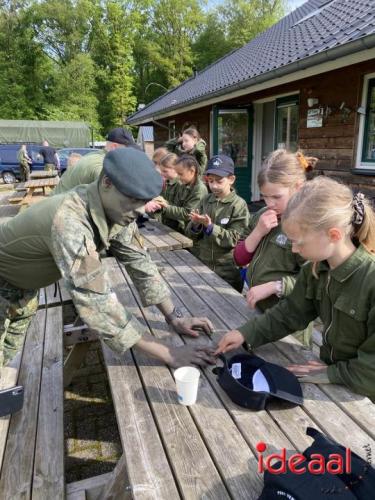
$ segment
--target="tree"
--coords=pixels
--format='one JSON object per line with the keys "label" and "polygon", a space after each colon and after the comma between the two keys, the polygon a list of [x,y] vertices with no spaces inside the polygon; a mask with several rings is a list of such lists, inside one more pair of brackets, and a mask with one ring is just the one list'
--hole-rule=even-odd
{"label": "tree", "polygon": [[227,27],[227,39],[229,44],[232,49],[241,47],[274,24],[283,17],[285,10],[285,4],[284,0],[227,0],[224,4],[217,9],[222,20],[223,25]]}
{"label": "tree", "polygon": [[229,52],[232,48],[226,37],[225,29],[221,22],[217,11],[215,10],[208,14],[204,30],[198,36],[192,47],[195,58],[195,65],[199,71]]}

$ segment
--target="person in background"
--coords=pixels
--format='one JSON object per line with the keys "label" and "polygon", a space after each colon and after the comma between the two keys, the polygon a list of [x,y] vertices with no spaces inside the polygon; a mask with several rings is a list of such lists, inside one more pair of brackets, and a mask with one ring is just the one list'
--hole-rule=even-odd
{"label": "person in background", "polygon": [[[292,245],[284,233],[281,224],[281,218],[292,195],[301,188],[306,179],[306,171],[313,169],[318,159],[310,157],[305,157],[302,152],[293,153],[280,149],[271,153],[264,162],[258,175],[258,185],[266,206],[251,217],[247,237],[236,245],[234,252],[234,258],[237,265],[247,266],[247,283],[249,287],[247,294],[247,303],[252,309],[256,308],[262,313],[292,291],[300,269],[305,262],[303,258],[292,251]],[[295,337],[307,347],[311,347],[312,335],[312,323],[305,331],[296,333]]]}
{"label": "person in background", "polygon": [[103,168],[103,161],[106,153],[120,147],[129,147],[140,150],[134,141],[131,132],[123,128],[115,128],[110,131],[107,136],[105,149],[93,152],[83,156],[75,165],[73,169],[67,169],[65,173],[62,176],[59,183],[52,193],[55,194],[60,194],[69,190],[81,184],[89,184],[98,178]]}
{"label": "person in background", "polygon": [[82,155],[78,153],[74,153],[74,152],[69,155],[67,163],[67,167],[68,169],[73,167],[82,157]]}
{"label": "person in background", "polygon": [[48,140],[44,140],[42,144],[42,146],[39,151],[39,156],[43,157],[44,165],[44,170],[48,171],[52,171],[59,168],[59,159],[57,153],[55,149],[49,146]]}
{"label": "person in background", "polygon": [[278,340],[298,330],[302,330],[318,316],[324,325],[323,342],[320,351],[320,361],[312,361],[302,365],[292,365],[287,367],[304,382],[323,384],[333,383],[345,385],[354,392],[368,397],[375,403],[375,216],[370,203],[362,193],[353,194],[350,188],[328,177],[320,176],[306,183],[291,198],[282,217],[283,230],[291,242],[293,252],[298,252],[308,263],[302,267],[291,293],[264,314],[255,316],[236,330],[228,332],[218,344],[216,354],[228,352],[241,346],[244,342],[250,350],[264,344]]}
{"label": "person in background", "polygon": [[197,256],[204,263],[230,284],[238,291],[242,290],[243,284],[238,267],[233,262],[233,250],[236,245],[247,229],[249,221],[249,213],[246,201],[236,194],[233,187],[235,181],[233,160],[225,155],[216,155],[209,160],[206,172],[209,187],[211,192],[202,199],[197,209],[190,214],[190,221],[186,229],[186,235],[192,238],[197,243]]}
{"label": "person in background", "polygon": [[202,177],[206,168],[207,162],[206,147],[206,143],[201,137],[197,129],[191,127],[183,130],[181,137],[169,140],[166,144],[168,150],[175,153],[179,156],[184,154],[188,154],[194,156],[199,166],[199,173],[200,177]]}
{"label": "person in background", "polygon": [[28,181],[30,178],[30,166],[32,165],[32,161],[28,154],[26,146],[26,144],[22,144],[17,154],[17,158],[19,162],[20,169],[21,181],[22,182]]}
{"label": "person in background", "polygon": [[172,228],[184,234],[186,226],[190,219],[190,214],[199,204],[203,197],[207,196],[207,188],[200,179],[199,168],[198,163],[194,157],[189,155],[184,155],[177,157],[173,153],[169,153],[169,156],[174,156],[169,160],[168,155],[164,160],[166,166],[163,173],[163,162],[161,162],[162,175],[171,176],[172,167],[179,181],[175,181],[175,188],[165,195],[165,199],[158,202],[162,217],[162,222]]}

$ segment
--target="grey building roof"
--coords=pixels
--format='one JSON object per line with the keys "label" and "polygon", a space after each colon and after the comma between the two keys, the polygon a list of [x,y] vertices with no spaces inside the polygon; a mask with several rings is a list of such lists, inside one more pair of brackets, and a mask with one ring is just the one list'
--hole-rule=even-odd
{"label": "grey building roof", "polygon": [[147,142],[154,142],[153,126],[142,126],[139,128],[138,137],[138,141]]}
{"label": "grey building roof", "polygon": [[[375,0],[310,0],[244,46],[226,55],[197,74],[152,102],[144,108],[128,118],[128,122],[146,123],[147,119],[174,110],[220,95],[226,94],[239,88],[257,83],[260,78],[271,79],[276,76],[276,71],[292,72],[297,70],[296,63],[302,65],[310,59],[313,66],[313,56],[344,46],[356,41],[363,41],[371,35],[375,34]],[[351,50],[360,50],[357,43]],[[367,47],[364,43],[362,50]]]}

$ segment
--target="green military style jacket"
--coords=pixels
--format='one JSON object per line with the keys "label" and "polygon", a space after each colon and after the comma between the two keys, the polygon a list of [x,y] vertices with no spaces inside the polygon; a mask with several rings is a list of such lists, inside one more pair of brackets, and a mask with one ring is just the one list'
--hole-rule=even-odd
{"label": "green military style jacket", "polygon": [[[300,255],[292,252],[292,245],[282,230],[281,221],[278,226],[274,228],[262,239],[257,248],[247,269],[247,276],[249,288],[272,281],[282,280],[282,296],[288,295],[293,290],[297,276],[301,267],[305,262]],[[257,303],[257,307],[263,312],[268,308],[276,304],[279,299],[273,295]],[[251,217],[247,234],[246,236],[254,230],[262,214],[267,211],[267,207],[260,210]]]}
{"label": "green military style jacket", "polygon": [[317,279],[312,272],[312,264],[308,263],[302,268],[292,292],[275,306],[259,316],[253,318],[238,329],[244,336],[250,349],[282,338],[297,330],[303,329],[319,315],[324,325],[323,342],[320,352],[320,359],[328,364],[327,374],[330,382],[345,385],[354,391],[375,400],[375,256],[366,251],[361,244],[346,261],[336,268],[331,270],[326,262],[322,262],[317,265]]}
{"label": "green military style jacket", "polygon": [[[179,187],[179,181],[177,177],[175,179],[171,180],[166,180],[161,194],[166,201],[171,202],[175,199],[175,194]],[[165,224],[167,224],[167,223],[163,218],[163,214],[162,210],[158,210],[158,211],[150,213],[149,214],[152,218],[157,220]]]}
{"label": "green military style jacket", "polygon": [[183,185],[182,183],[178,182],[176,188],[171,192],[168,200],[169,206],[162,209],[162,222],[172,228],[184,233],[187,224],[189,220],[189,215],[192,210],[197,208],[202,198],[207,195],[207,187],[199,178],[194,185],[190,186]]}
{"label": "green military style jacket", "polygon": [[68,168],[61,178],[59,183],[54,190],[52,195],[64,193],[74,188],[79,185],[85,184],[89,184],[97,180],[103,168],[103,162],[106,152],[104,149],[96,152],[89,153],[80,159],[72,168]]}
{"label": "green military style jacket", "polygon": [[136,287],[145,306],[162,302],[169,296],[169,292],[149,254],[134,241],[140,241],[137,225],[133,223],[122,228],[118,234],[119,225],[109,226],[102,206],[97,181],[86,186],[80,186],[64,194],[48,198],[32,206],[4,224],[0,225],[0,277],[19,289],[36,289],[50,285],[62,277],[65,282],[80,316],[87,325],[98,333],[113,350],[123,352],[137,342],[145,329],[121,304],[112,290],[99,254],[102,249],[107,249],[124,264]]}
{"label": "green military style jacket", "polygon": [[180,156],[184,154],[188,154],[195,157],[199,165],[199,174],[201,177],[204,173],[207,165],[206,142],[202,139],[199,140],[192,151],[188,153],[182,149],[180,144],[176,138],[168,141],[165,146],[168,150]]}
{"label": "green military style jacket", "polygon": [[223,199],[218,199],[212,193],[203,198],[198,207],[199,213],[209,215],[213,224],[213,232],[209,235],[205,234],[203,226],[196,227],[190,222],[186,229],[186,234],[194,240],[198,245],[198,251],[197,255],[199,259],[234,287],[237,289],[242,289],[242,282],[239,271],[233,260],[233,249],[246,230],[249,222],[249,212],[246,202],[232,190],[229,195]]}

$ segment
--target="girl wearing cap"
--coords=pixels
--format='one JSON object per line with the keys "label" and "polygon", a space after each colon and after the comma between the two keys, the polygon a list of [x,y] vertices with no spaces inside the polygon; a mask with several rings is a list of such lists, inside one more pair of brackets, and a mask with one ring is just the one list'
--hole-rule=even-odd
{"label": "girl wearing cap", "polygon": [[[293,153],[280,149],[270,154],[264,162],[258,176],[258,184],[266,206],[253,215],[250,221],[247,238],[238,243],[234,251],[234,258],[237,265],[242,266],[247,266],[246,280],[248,284],[247,301],[251,308],[256,308],[261,312],[274,305],[283,297],[289,294],[293,288],[301,266],[305,263],[302,257],[292,252],[292,247],[281,226],[281,217],[291,196],[303,185],[306,179],[306,171],[312,169],[317,162],[317,158],[306,158],[302,152]],[[305,331],[296,333],[295,337],[307,346],[311,346],[312,324]]]}
{"label": "girl wearing cap", "polygon": [[201,177],[205,170],[207,163],[206,147],[206,143],[201,137],[197,129],[191,127],[184,130],[180,138],[171,140],[166,143],[167,149],[175,153],[179,156],[186,154],[192,155],[198,163],[199,167],[199,176]]}
{"label": "girl wearing cap", "polygon": [[263,315],[254,317],[238,329],[227,333],[219,343],[216,353],[225,352],[240,347],[244,341],[250,349],[280,339],[297,330],[302,329],[319,316],[324,324],[323,342],[320,352],[321,362],[311,362],[305,365],[295,365],[288,368],[307,382],[344,384],[355,392],[366,396],[375,401],[375,215],[368,200],[360,193],[354,196],[350,188],[327,177],[319,177],[306,183],[291,198],[282,218],[283,229],[291,242],[293,252],[297,252],[309,262],[302,267],[292,292]]}
{"label": "girl wearing cap", "polygon": [[233,249],[247,228],[249,220],[249,214],[246,202],[234,192],[233,185],[235,181],[233,160],[225,155],[217,155],[209,160],[206,174],[211,193],[204,197],[199,204],[198,209],[190,214],[191,222],[187,225],[186,234],[197,243],[197,257],[236,289],[241,292],[242,284],[239,270],[235,265],[233,259]]}
{"label": "girl wearing cap", "polygon": [[183,155],[179,158],[172,153],[168,153],[175,158],[173,165],[174,174],[179,179],[176,183],[176,187],[168,198],[159,201],[159,205],[162,215],[162,222],[172,228],[184,233],[191,211],[197,207],[201,199],[207,195],[207,188],[200,179],[198,163],[194,157],[190,155]]}

